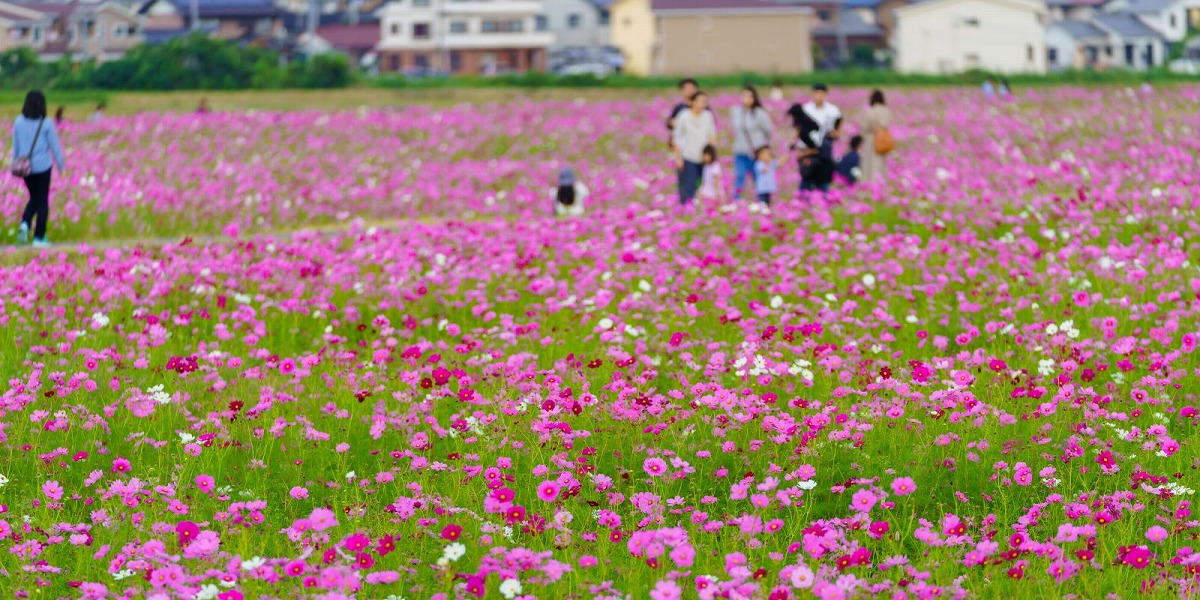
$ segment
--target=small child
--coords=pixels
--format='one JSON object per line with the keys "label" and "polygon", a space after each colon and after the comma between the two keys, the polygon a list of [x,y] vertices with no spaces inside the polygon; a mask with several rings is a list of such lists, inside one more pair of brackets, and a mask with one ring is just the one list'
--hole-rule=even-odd
{"label": "small child", "polygon": [[850,141],[850,149],[840,160],[837,167],[837,172],[840,177],[844,179],[847,185],[853,186],[862,177],[860,149],[864,139],[861,135],[854,135]]}
{"label": "small child", "polygon": [[754,174],[755,191],[758,201],[770,207],[773,195],[777,190],[777,165],[772,159],[772,153],[769,146],[764,146],[757,149],[755,153]]}
{"label": "small child", "polygon": [[568,166],[561,169],[558,175],[558,186],[552,193],[555,200],[555,215],[572,217],[580,216],[585,212],[583,203],[588,194],[588,188],[578,181],[572,168]]}
{"label": "small child", "polygon": [[703,150],[703,169],[699,197],[706,200],[723,201],[725,197],[723,175],[715,147],[708,144]]}

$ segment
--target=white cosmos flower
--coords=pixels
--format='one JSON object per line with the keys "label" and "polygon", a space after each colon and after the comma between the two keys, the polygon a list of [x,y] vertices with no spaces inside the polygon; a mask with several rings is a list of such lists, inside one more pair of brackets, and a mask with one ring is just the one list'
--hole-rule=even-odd
{"label": "white cosmos flower", "polygon": [[614,324],[612,320],[606,317],[599,320],[597,324],[599,328],[604,330],[608,330],[612,328]]}
{"label": "white cosmos flower", "polygon": [[248,571],[253,570],[266,563],[265,559],[256,556],[251,559],[243,561],[241,564],[243,570]]}
{"label": "white cosmos flower", "polygon": [[522,587],[520,583],[517,579],[506,579],[501,584],[499,588],[500,593],[508,600],[513,600],[516,596],[522,592]]}
{"label": "white cosmos flower", "polygon": [[446,546],[443,553],[443,557],[451,561],[456,561],[466,554],[466,547],[462,544],[456,542]]}
{"label": "white cosmos flower", "polygon": [[811,490],[815,488],[817,484],[814,480],[806,480],[797,483],[795,487],[804,490]]}

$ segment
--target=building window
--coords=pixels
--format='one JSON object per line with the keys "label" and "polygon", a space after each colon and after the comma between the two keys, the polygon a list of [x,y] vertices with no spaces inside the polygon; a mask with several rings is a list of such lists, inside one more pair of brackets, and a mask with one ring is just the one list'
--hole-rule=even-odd
{"label": "building window", "polygon": [[460,71],[462,68],[462,56],[460,51],[451,51],[449,56],[450,64],[450,70],[454,72]]}
{"label": "building window", "polygon": [[418,8],[425,7],[429,7],[431,4],[431,0],[413,0],[413,6]]}
{"label": "building window", "polygon": [[535,15],[535,27],[537,31],[544,31],[548,30],[549,26],[548,19],[545,15]]}
{"label": "building window", "polygon": [[414,66],[419,70],[427,70],[429,67],[429,57],[425,54],[416,54],[414,57]]}
{"label": "building window", "polygon": [[605,9],[601,11],[599,18],[599,26],[609,26],[610,20],[610,14],[609,10]]}
{"label": "building window", "polygon": [[831,12],[827,10],[817,10],[816,14],[819,21],[826,22],[830,21],[831,17]]}
{"label": "building window", "polygon": [[1129,66],[1133,66],[1135,62],[1135,48],[1133,44],[1125,44],[1125,63]]}
{"label": "building window", "polygon": [[1177,25],[1177,17],[1175,14],[1171,14],[1169,20],[1170,26],[1173,30]]}
{"label": "building window", "polygon": [[1027,45],[1027,62],[1033,63],[1035,59],[1035,51],[1033,45]]}
{"label": "building window", "polygon": [[1047,60],[1049,64],[1053,65],[1057,65],[1058,60],[1056,48],[1047,48]]}
{"label": "building window", "polygon": [[488,20],[484,20],[481,24],[481,29],[482,33],[519,33],[523,31],[523,22],[520,20],[506,20],[502,21]]}
{"label": "building window", "polygon": [[400,55],[393,55],[390,57],[391,69],[393,71],[399,71],[401,67],[401,59]]}
{"label": "building window", "polygon": [[449,32],[452,34],[466,34],[468,31],[468,23],[464,21],[452,21],[449,26]]}
{"label": "building window", "polygon": [[391,23],[390,27],[390,31],[391,35],[396,36],[400,34],[401,27],[399,23]]}
{"label": "building window", "polygon": [[32,39],[34,43],[40,43],[42,36],[42,31],[40,27],[34,27],[32,31]]}
{"label": "building window", "polygon": [[567,27],[570,29],[576,29],[580,28],[582,20],[581,16],[576,13],[568,15],[567,22]]}
{"label": "building window", "polygon": [[962,24],[967,27],[977,27],[981,24],[978,18],[971,17],[967,17],[962,19]]}
{"label": "building window", "polygon": [[413,23],[412,37],[417,40],[427,40],[431,38],[431,28],[429,23]]}

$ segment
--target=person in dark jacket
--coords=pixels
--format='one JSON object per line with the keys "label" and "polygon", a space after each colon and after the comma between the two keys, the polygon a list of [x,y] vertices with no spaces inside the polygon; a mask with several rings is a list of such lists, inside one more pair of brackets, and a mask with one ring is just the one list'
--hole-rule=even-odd
{"label": "person in dark jacket", "polygon": [[863,141],[863,136],[856,135],[851,138],[849,146],[849,151],[838,161],[838,165],[836,171],[845,180],[848,185],[853,185],[857,183],[862,176],[860,151]]}

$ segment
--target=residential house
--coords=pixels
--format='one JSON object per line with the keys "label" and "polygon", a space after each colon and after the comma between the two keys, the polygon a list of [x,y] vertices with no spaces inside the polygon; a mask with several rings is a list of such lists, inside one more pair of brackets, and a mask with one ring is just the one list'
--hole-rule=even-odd
{"label": "residential house", "polygon": [[1003,73],[1044,73],[1046,69],[1046,51],[1045,28],[1048,11],[1043,0],[928,0],[897,9],[893,46],[896,53],[894,68],[903,73],[956,73],[974,69]]}
{"label": "residential house", "polygon": [[43,60],[53,61],[68,56],[75,60],[93,60],[101,62],[120,58],[129,50],[143,41],[142,24],[139,15],[124,5],[111,0],[91,1],[71,0],[63,2],[20,2],[19,6],[42,14],[49,23],[44,41],[38,49]]}
{"label": "residential house", "polygon": [[1101,60],[1103,65],[1136,70],[1143,70],[1162,65],[1166,60],[1166,40],[1164,35],[1131,12],[1104,12],[1096,15],[1091,22],[1110,34],[1110,42],[1104,49],[1104,55]]}
{"label": "residential house", "polygon": [[841,37],[845,38],[846,50],[851,54],[844,59],[851,63],[874,62],[874,55],[865,60],[855,55],[858,48],[867,48],[876,53],[887,48],[888,44],[883,28],[876,23],[874,11],[859,9],[843,9],[828,21],[815,24],[813,30],[813,39],[823,58],[822,64],[833,66],[841,63]]}
{"label": "residential house", "polygon": [[[276,46],[289,37],[284,20],[290,13],[269,0],[198,0],[199,23],[195,24],[195,28],[222,39],[263,45]],[[191,0],[147,0],[138,11],[145,19],[149,42],[160,42],[186,35],[193,30]]]}
{"label": "residential house", "polygon": [[1051,22],[1047,29],[1046,37],[1048,70],[1054,71],[1091,69],[1099,67],[1111,40],[1109,32],[1097,26],[1088,20],[1065,19]]}
{"label": "residential house", "polygon": [[538,28],[538,16],[545,12],[542,0],[393,0],[378,11],[381,29],[379,48],[380,70],[388,72],[417,72],[442,71],[454,74],[491,74],[545,69],[548,49],[554,42],[554,35]]}
{"label": "residential house", "polygon": [[766,0],[651,0],[655,39],[652,49],[652,74],[657,75],[677,76],[692,75],[723,75],[754,72],[764,74],[797,74],[813,70],[812,35],[813,11],[809,7],[783,4]]}
{"label": "residential house", "polygon": [[832,68],[840,64],[841,36],[846,38],[846,50],[852,54],[845,58],[849,61],[854,61],[854,50],[859,47],[867,47],[874,51],[879,51],[888,48],[888,38],[885,29],[880,25],[878,8],[882,0],[792,0],[786,3],[809,7],[814,11],[813,37],[819,53],[817,59],[818,65]]}
{"label": "residential house", "polygon": [[40,53],[46,43],[48,33],[51,29],[53,21],[50,16],[27,7],[6,2],[0,2],[0,51],[5,51],[20,47],[28,47]]}
{"label": "residential house", "polygon": [[548,31],[554,35],[553,49],[572,47],[595,48],[609,44],[610,14],[609,10],[612,0],[544,0],[545,12],[537,17],[538,30]]}
{"label": "residential house", "polygon": [[317,47],[323,50],[336,52],[346,55],[356,64],[365,66],[378,47],[381,37],[381,31],[378,23],[336,23],[318,27],[315,32],[317,40]]}
{"label": "residential house", "polygon": [[1180,44],[1200,30],[1200,0],[1111,0],[1102,7],[1106,13],[1129,13],[1159,32],[1167,43],[1173,45]]}
{"label": "residential house", "polygon": [[610,7],[610,31],[611,43],[619,49],[626,59],[624,71],[631,74],[641,76],[649,76],[653,70],[652,62],[656,41],[655,19],[651,9],[651,0],[615,0]]}

